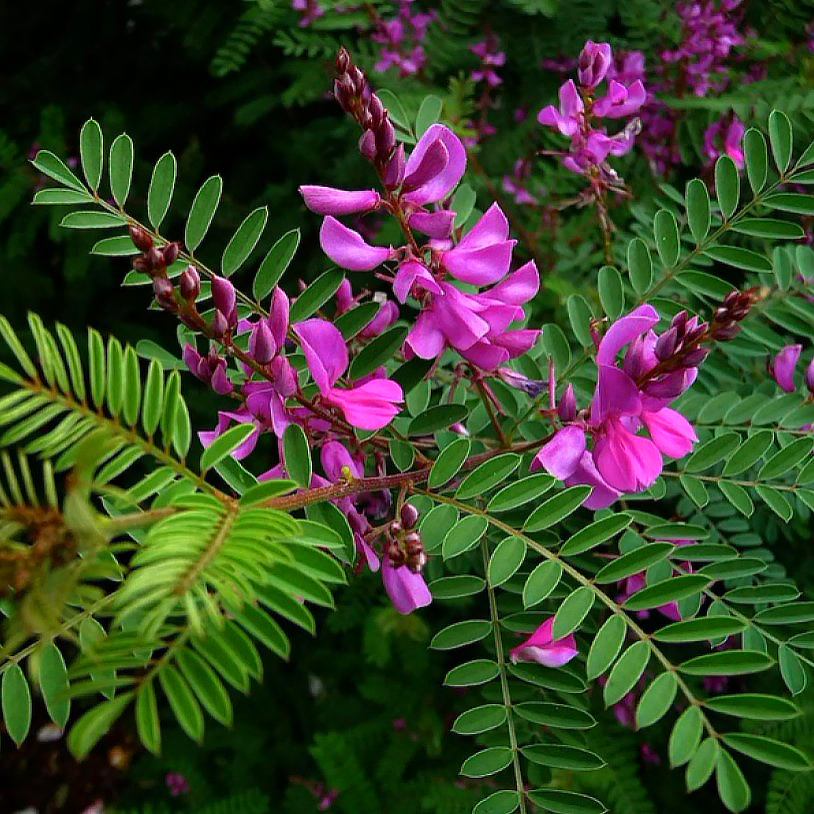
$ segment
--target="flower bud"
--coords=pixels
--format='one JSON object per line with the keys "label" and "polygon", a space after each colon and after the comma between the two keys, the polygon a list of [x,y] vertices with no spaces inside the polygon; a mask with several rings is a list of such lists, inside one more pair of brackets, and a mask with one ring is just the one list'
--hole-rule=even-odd
{"label": "flower bud", "polygon": [[696,367],[702,363],[709,354],[709,350],[705,348],[699,348],[693,351],[692,351],[685,356],[683,360],[685,367]]}
{"label": "flower bud", "polygon": [[274,356],[276,352],[276,345],[270,329],[266,320],[262,318],[254,327],[251,334],[249,342],[249,354],[255,361],[262,365],[268,364]]}
{"label": "flower bud", "polygon": [[344,47],[340,47],[335,60],[335,66],[337,74],[343,74],[347,72],[351,64],[350,56],[348,52]]}
{"label": "flower bud", "polygon": [[138,226],[131,225],[129,228],[130,237],[135,247],[143,252],[147,252],[153,248],[153,242],[150,236],[145,230]]}
{"label": "flower bud", "polygon": [[808,389],[810,394],[814,395],[814,360],[807,366],[805,372],[804,377],[806,388]]}
{"label": "flower bud", "polygon": [[212,317],[211,329],[214,336],[219,339],[223,337],[228,331],[229,326],[226,318],[220,310],[216,309],[213,318]]}
{"label": "flower bud", "polygon": [[404,528],[409,529],[414,528],[419,518],[419,511],[411,504],[406,503],[401,506],[400,515],[401,522]]}
{"label": "flower bud", "polygon": [[611,65],[612,59],[610,44],[604,43],[595,43],[589,40],[583,48],[578,61],[578,78],[581,85],[588,89],[594,89],[605,77]]}
{"label": "flower bud", "polygon": [[144,256],[151,270],[157,270],[165,267],[163,253],[154,247],[153,246]]}
{"label": "flower bud", "polygon": [[167,279],[163,277],[157,277],[153,279],[153,289],[157,300],[165,300],[173,298],[174,290],[172,283]]}
{"label": "flower bud", "polygon": [[133,269],[137,272],[147,274],[152,270],[149,261],[142,254],[133,259],[132,264]]}
{"label": "flower bud", "polygon": [[358,146],[359,151],[362,156],[369,161],[373,161],[375,158],[377,153],[376,146],[376,134],[371,130],[366,130],[359,139]]}
{"label": "flower bud", "polygon": [[386,189],[391,190],[395,189],[400,186],[404,178],[406,162],[404,149],[403,145],[399,144],[387,164],[384,175],[384,185]]}
{"label": "flower bud", "polygon": [[216,308],[221,312],[223,316],[229,320],[236,307],[236,293],[234,287],[226,278],[220,277],[216,277],[212,279],[211,288],[212,297]]}
{"label": "flower bud", "polygon": [[162,249],[162,253],[164,266],[169,267],[177,260],[180,252],[179,244],[176,241],[168,244]]}
{"label": "flower bud", "polygon": [[182,296],[187,302],[194,302],[200,294],[200,278],[196,269],[190,265],[184,271],[180,276],[179,283],[179,289]]}
{"label": "flower bud", "polygon": [[376,145],[378,153],[384,158],[388,158],[396,143],[395,130],[386,115],[376,132]]}
{"label": "flower bud", "polygon": [[381,101],[377,95],[372,94],[368,109],[368,113],[370,114],[373,127],[376,128],[380,126],[383,120],[385,113],[385,109]]}
{"label": "flower bud", "polygon": [[347,71],[347,75],[352,83],[354,91],[359,96],[367,85],[364,75],[357,66],[351,64]]}
{"label": "flower bud", "polygon": [[686,325],[688,320],[688,316],[687,312],[682,310],[675,316],[671,322],[671,327],[676,329],[678,334],[683,336],[683,334],[686,329]]}
{"label": "flower bud", "polygon": [[569,422],[575,420],[577,413],[577,409],[574,391],[572,385],[568,383],[560,399],[557,409],[558,416],[562,422]]}
{"label": "flower bud", "polygon": [[672,357],[675,352],[678,342],[678,332],[675,328],[671,328],[659,337],[656,341],[654,348],[654,354],[660,361],[664,361]]}

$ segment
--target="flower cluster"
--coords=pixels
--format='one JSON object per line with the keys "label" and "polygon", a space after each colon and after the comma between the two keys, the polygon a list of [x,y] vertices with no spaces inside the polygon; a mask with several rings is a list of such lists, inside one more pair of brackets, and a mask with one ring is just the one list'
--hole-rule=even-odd
{"label": "flower cluster", "polygon": [[[309,210],[325,216],[320,232],[320,247],[337,266],[350,271],[373,271],[387,261],[395,266],[390,279],[396,299],[403,304],[410,298],[421,308],[404,345],[405,355],[435,360],[448,346],[480,370],[489,371],[528,351],[537,340],[538,330],[511,330],[512,325],[524,319],[523,305],[535,295],[539,286],[538,272],[532,261],[510,274],[514,241],[510,239],[507,219],[497,204],[493,204],[468,233],[456,241],[454,233],[455,212],[447,208],[449,199],[466,169],[466,151],[460,140],[447,128],[437,123],[428,128],[408,157],[402,145],[389,140],[381,149],[376,122],[389,123],[379,100],[362,81],[355,96],[347,97],[343,84],[337,94],[341,105],[365,128],[364,140],[369,132],[377,151],[371,154],[383,188],[383,196],[373,190],[342,190],[319,186],[304,186],[299,189]],[[400,248],[371,246],[360,233],[343,225],[336,217],[364,212],[381,211],[395,217],[405,235],[405,244]],[[362,73],[343,62],[337,67]],[[415,233],[424,234],[429,240],[420,242]]]}
{"label": "flower cluster", "polygon": [[742,147],[742,143],[745,127],[735,114],[723,117],[708,127],[704,134],[703,141],[703,153],[711,165],[722,155],[728,156],[740,171],[744,166],[744,155]]}
{"label": "flower cluster", "polygon": [[[633,118],[616,134],[608,135],[605,128],[596,124],[598,119],[624,119],[633,116],[645,102],[646,91],[640,78],[626,84],[623,73],[617,73],[617,78],[608,77],[613,61],[610,45],[588,41],[580,54],[577,71],[579,87],[569,78],[559,89],[559,109],[549,105],[542,109],[537,118],[541,125],[557,131],[571,141],[568,153],[564,155],[562,162],[564,167],[575,174],[615,179],[616,175],[607,163],[608,156],[621,156],[630,151],[640,127],[639,118]],[[595,99],[598,86],[607,79],[607,87],[604,96]]]}
{"label": "flower cluster", "polygon": [[392,68],[397,68],[399,78],[410,77],[420,73],[426,62],[426,56],[423,44],[428,29],[437,17],[436,12],[421,12],[413,13],[412,8],[414,0],[397,0],[397,17],[390,21],[377,20],[375,29],[371,35],[371,41],[380,46],[378,58],[373,70],[382,75]]}

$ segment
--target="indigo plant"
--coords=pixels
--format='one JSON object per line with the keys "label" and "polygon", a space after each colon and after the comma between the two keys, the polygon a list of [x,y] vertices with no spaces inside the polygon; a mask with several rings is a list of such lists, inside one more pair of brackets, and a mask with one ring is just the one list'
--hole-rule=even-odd
{"label": "indigo plant", "polygon": [[[636,184],[643,167],[661,176],[682,169],[682,129],[708,97],[729,91],[732,50],[747,41],[737,3],[678,6],[676,44],[648,77],[641,51],[587,39],[571,54],[550,54],[560,84],[512,111],[532,149],[494,170],[493,144],[513,61],[511,40],[491,28],[455,52],[468,18],[447,1],[437,11],[406,2],[368,5],[361,23],[377,53],[336,49],[326,81],[344,151],[340,168],[314,160],[315,177],[294,180],[314,247],[294,228],[264,244],[270,213],[265,205],[250,211],[217,252],[210,231],[224,192],[220,175],[206,178],[188,202],[175,200],[178,164],[172,151],[158,158],[143,196],[134,183],[135,146],[126,132],[110,138],[93,118],[81,128],[77,163],[40,149],[30,163],[43,178],[32,199],[37,207],[68,207],[60,226],[106,234],[90,249],[158,319],[172,325],[178,343],[124,342],[89,327],[84,335],[30,313],[25,326],[1,316],[0,475],[0,701],[4,738],[23,745],[37,715],[48,715],[77,759],[86,759],[111,729],[133,726],[139,746],[161,761],[180,752],[178,728],[195,743],[231,724],[242,693],[278,691],[263,676],[265,658],[304,661],[314,698],[355,653],[319,649],[324,635],[363,630],[368,672],[352,670],[365,703],[335,710],[335,729],[314,734],[308,749],[321,777],[292,776],[274,811],[471,811],[476,814],[654,810],[648,799],[621,800],[637,763],[681,770],[688,793],[709,785],[729,812],[749,809],[753,795],[743,767],[756,760],[773,771],[752,783],[770,813],[785,811],[778,799],[812,800],[812,758],[792,728],[806,704],[814,612],[802,574],[787,572],[782,550],[787,540],[807,538],[814,504],[814,361],[811,348],[813,254],[805,232],[813,212],[814,144],[794,145],[801,127],[784,112],[725,110],[696,130],[698,175],[643,195]],[[259,9],[290,16],[289,39],[342,30],[339,19],[356,11],[311,1]],[[466,65],[442,96],[422,88],[441,72],[437,37],[451,18],[449,57]],[[169,763],[162,777],[168,799],[181,801],[208,781]],[[369,782],[365,744],[380,762],[375,775],[403,791],[383,801]],[[424,675],[442,680],[443,715],[413,687]],[[189,406],[204,395],[220,405],[209,424],[196,426]],[[262,811],[265,803],[247,786],[231,805]],[[567,218],[583,239],[564,251],[559,228]],[[462,737],[453,770],[441,729]],[[382,730],[392,736],[392,751],[378,749]]]}

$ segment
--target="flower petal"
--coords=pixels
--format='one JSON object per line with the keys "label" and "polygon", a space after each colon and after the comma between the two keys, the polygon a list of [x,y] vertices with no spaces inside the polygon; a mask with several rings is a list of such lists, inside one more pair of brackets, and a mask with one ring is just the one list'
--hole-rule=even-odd
{"label": "flower petal", "polygon": [[656,412],[643,411],[640,417],[654,443],[662,454],[673,459],[681,459],[692,451],[693,445],[698,439],[691,424],[681,414],[669,408],[664,408]]}
{"label": "flower petal", "polygon": [[424,133],[407,161],[405,171],[408,175],[419,165],[425,152],[433,142],[440,140],[446,149],[449,157],[445,169],[431,180],[415,190],[404,195],[403,200],[419,205],[438,202],[446,198],[463,176],[466,166],[466,151],[460,140],[447,128],[439,124],[434,124]]}
{"label": "flower petal", "polygon": [[329,393],[333,385],[345,371],[348,365],[348,357],[346,345],[337,328],[324,320],[310,319],[293,326],[293,331],[299,339],[306,363],[314,381],[323,397]]}
{"label": "flower petal", "polygon": [[337,265],[345,269],[355,271],[371,271],[389,258],[392,249],[380,247],[374,247],[367,244],[359,233],[346,227],[330,215],[324,219],[320,232],[320,244],[325,254]]}
{"label": "flower petal", "polygon": [[596,358],[597,365],[614,365],[619,350],[652,328],[659,320],[658,314],[652,306],[642,305],[618,320],[609,328],[599,345]]}
{"label": "flower petal", "polygon": [[568,426],[558,431],[551,440],[544,445],[538,452],[529,471],[536,471],[541,468],[545,469],[549,474],[562,481],[574,474],[586,449],[585,435],[582,429],[572,426]]}
{"label": "flower petal", "polygon": [[376,208],[380,201],[378,193],[373,190],[356,190],[350,191],[321,186],[303,185],[298,188],[308,209],[319,215],[345,215],[369,211]]}
{"label": "flower petal", "polygon": [[393,567],[386,559],[382,564],[382,577],[385,590],[394,608],[399,614],[406,615],[419,608],[429,605],[432,601],[432,597],[421,574],[415,574],[405,566]]}

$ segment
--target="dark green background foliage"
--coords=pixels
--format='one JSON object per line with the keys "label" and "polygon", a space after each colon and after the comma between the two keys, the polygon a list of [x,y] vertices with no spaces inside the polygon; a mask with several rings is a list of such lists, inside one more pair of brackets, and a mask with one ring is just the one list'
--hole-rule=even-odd
{"label": "dark green background foliage", "polygon": [[[284,0],[227,4],[216,0],[83,1],[72,3],[33,0],[0,8],[0,108],[0,265],[4,313],[23,337],[28,309],[80,332],[88,325],[132,343],[144,338],[174,343],[174,325],[160,311],[147,311],[147,290],[119,287],[128,261],[88,255],[97,235],[58,229],[62,210],[28,206],[41,178],[27,162],[37,147],[76,157],[80,125],[92,115],[108,135],[127,130],[136,144],[137,163],[129,209],[141,215],[151,166],[169,148],[179,160],[176,202],[163,233],[180,239],[185,211],[202,179],[219,172],[225,186],[210,245],[223,245],[250,209],[268,204],[270,219],[256,257],[292,227],[302,227],[302,245],[286,281],[290,288],[328,268],[315,239],[319,220],[307,214],[295,189],[302,182],[353,188],[374,183],[355,150],[356,133],[327,96],[335,47],[345,43],[366,71],[374,64],[366,14],[329,11],[321,26],[302,29]],[[42,754],[2,748],[0,812],[15,811],[33,803],[43,812],[78,811],[101,795],[123,811],[306,814],[318,809],[313,787],[340,792],[333,809],[345,814],[469,814],[485,785],[457,776],[473,744],[449,731],[456,714],[478,703],[479,689],[452,690],[441,685],[447,670],[462,661],[426,649],[431,635],[458,619],[480,615],[481,598],[442,603],[404,619],[386,605],[377,578],[366,574],[338,592],[337,613],[320,613],[318,638],[293,630],[291,663],[265,659],[263,677],[248,699],[237,698],[231,730],[210,722],[202,748],[196,747],[166,714],[163,758],[148,757],[137,745],[126,717],[102,743],[94,759],[75,767],[59,743],[48,752],[66,771],[49,776]],[[643,49],[650,63],[675,36],[677,24],[670,6],[657,0],[504,0],[445,0],[433,4],[446,28],[432,28],[427,40],[428,67],[422,80],[372,76],[374,86],[394,89],[411,112],[429,91],[444,99],[446,118],[463,129],[479,98],[467,75],[476,66],[467,49],[491,25],[507,54],[501,104],[488,115],[500,134],[485,144],[479,158],[484,172],[473,180],[482,207],[517,158],[562,145],[533,122],[538,108],[554,101],[560,78],[539,68],[541,60],[576,56],[585,40],[610,41],[616,49]],[[804,26],[814,15],[812,3],[772,0],[748,3],[747,21],[759,34],[738,70],[767,61],[769,78],[752,85],[734,80],[725,98],[693,100],[678,131],[685,164],[670,181],[678,189],[705,169],[699,148],[705,126],[730,109],[764,130],[770,106],[789,113],[798,145],[808,144],[814,131],[814,65],[804,49]],[[681,773],[666,768],[667,721],[639,736],[619,727],[595,691],[584,702],[601,724],[586,735],[587,746],[606,757],[608,767],[590,774],[561,772],[560,787],[595,795],[621,814],[724,810],[709,784],[687,804]],[[533,175],[556,229],[539,233],[538,258],[544,278],[533,325],[564,316],[566,296],[580,292],[599,309],[594,270],[602,264],[601,241],[590,211],[557,211],[555,204],[574,195],[581,183],[550,159],[539,159]],[[811,597],[814,566],[809,513],[798,513],[789,525],[767,512],[753,516],[752,530]],[[635,192],[631,209],[613,208],[618,253],[670,198],[635,151],[617,164]],[[814,809],[814,783],[809,773],[772,772],[752,761],[747,765],[757,812],[792,814]],[[805,715],[791,722],[752,729],[807,748],[814,748],[814,697],[809,689],[799,700]],[[189,399],[194,427],[211,426],[218,400],[199,389]],[[191,790],[172,800],[163,781],[167,772],[183,773]],[[736,689],[777,692],[777,679],[735,680]],[[644,766],[639,759],[643,740],[662,756],[661,766]],[[720,523],[727,533],[739,533],[729,503],[720,503]],[[109,768],[114,748],[130,756],[129,771]],[[535,230],[540,215],[516,210],[517,222]],[[513,125],[513,111],[522,105],[532,114],[522,126]],[[529,782],[543,786],[548,775],[532,765]],[[692,522],[693,505],[684,497],[679,516]],[[738,272],[716,269],[740,285]],[[373,5],[387,16],[387,3]]]}

